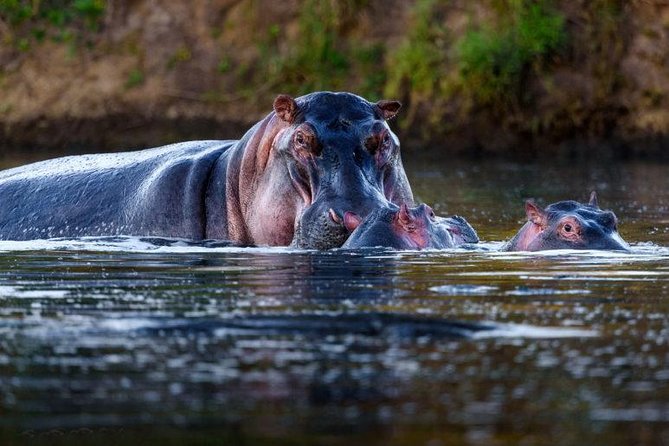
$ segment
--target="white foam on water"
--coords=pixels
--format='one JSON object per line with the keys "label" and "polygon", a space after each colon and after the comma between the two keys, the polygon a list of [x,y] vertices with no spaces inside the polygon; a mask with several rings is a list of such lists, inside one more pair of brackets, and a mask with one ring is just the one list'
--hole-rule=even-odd
{"label": "white foam on water", "polygon": [[39,299],[43,298],[52,299],[60,299],[68,297],[71,293],[67,290],[26,290],[11,286],[0,286],[0,300],[16,298],[21,299]]}
{"label": "white foam on water", "polygon": [[635,408],[603,408],[591,410],[590,415],[590,419],[597,421],[605,421],[610,422],[614,421],[635,422],[665,422],[669,421],[669,407],[660,408],[654,407],[637,407]]}
{"label": "white foam on water", "polygon": [[116,237],[107,239],[95,237],[83,237],[75,239],[42,239],[23,241],[0,241],[0,251],[8,252],[17,251],[93,251],[151,251],[159,247],[148,242],[142,242],[139,238],[129,237]]}
{"label": "white foam on water", "polygon": [[161,239],[170,241],[171,245],[154,244],[142,237],[124,236],[114,236],[112,237],[83,237],[71,239],[56,238],[52,239],[43,239],[24,241],[0,241],[0,252],[42,251],[81,251],[104,252],[128,252],[151,253],[255,253],[259,254],[270,253],[304,253],[308,250],[285,247],[240,247],[236,246],[224,247],[195,246],[188,244],[188,240],[172,239]]}
{"label": "white foam on water", "polygon": [[[150,236],[86,236],[88,237],[42,239],[22,241],[0,240],[0,252],[52,251],[127,252],[152,253],[249,253],[251,254],[303,253],[316,251],[286,247],[267,247],[211,246],[194,244],[191,240],[171,238],[154,237],[166,243],[153,243]],[[503,252],[499,251],[505,242],[482,242],[476,245],[438,250],[407,251],[387,250],[368,250],[366,258],[374,259],[403,258],[420,254],[432,258],[446,256],[450,257],[471,255],[489,257],[501,260],[516,260],[540,258],[566,260],[587,264],[643,262],[669,259],[669,248],[661,247],[651,243],[632,244],[631,252],[587,250],[552,250],[532,252]],[[358,250],[337,250],[327,251],[332,253],[357,255],[366,253],[365,249]]]}
{"label": "white foam on water", "polygon": [[499,289],[497,286],[475,285],[458,284],[453,285],[443,285],[430,287],[429,290],[438,293],[448,295],[487,295]]}
{"label": "white foam on water", "polygon": [[669,259],[669,247],[665,247],[650,243],[643,242],[630,245],[630,251],[587,250],[565,249],[561,249],[538,251],[499,251],[500,246],[495,250],[486,251],[490,257],[502,260],[519,260],[523,259],[552,258],[563,259],[570,258],[581,263],[586,263],[590,261],[597,263],[644,262],[644,261],[665,260]]}
{"label": "white foam on water", "polygon": [[569,338],[596,337],[599,335],[597,331],[585,329],[558,327],[543,327],[519,324],[502,324],[492,323],[497,327],[491,330],[475,332],[472,336],[473,339],[506,338],[550,339],[557,338]]}
{"label": "white foam on water", "polygon": [[106,319],[99,322],[97,328],[105,330],[123,332],[156,327],[161,325],[160,321],[144,318],[115,318],[111,319]]}
{"label": "white foam on water", "polygon": [[504,294],[508,296],[523,296],[546,295],[574,295],[591,294],[593,291],[586,289],[565,289],[543,288],[518,288],[513,290],[507,291]]}

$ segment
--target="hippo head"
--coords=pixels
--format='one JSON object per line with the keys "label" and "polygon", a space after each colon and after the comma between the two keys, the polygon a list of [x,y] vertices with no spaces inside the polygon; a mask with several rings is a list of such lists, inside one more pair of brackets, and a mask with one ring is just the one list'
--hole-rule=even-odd
{"label": "hippo head", "polygon": [[[279,95],[274,102],[274,113],[288,125],[275,138],[273,149],[286,168],[291,187],[298,193],[301,202],[296,211],[292,247],[327,249],[341,246],[361,219],[375,209],[387,206],[389,202],[412,203],[412,194],[400,158],[398,138],[390,129],[386,121],[394,117],[400,108],[398,101],[382,101],[371,103],[361,97],[348,93],[320,92],[294,99],[286,95]],[[344,218],[354,215],[360,218]]]}
{"label": "hippo head", "polygon": [[[402,249],[448,248],[468,243],[478,243],[478,238],[473,228],[468,224],[464,218],[457,216],[447,218],[437,217],[429,206],[422,204],[413,208],[409,208],[404,204],[399,207],[392,206],[375,210],[356,228],[342,248],[383,247]],[[348,219],[352,217],[347,214],[344,218]]]}
{"label": "hippo head", "polygon": [[463,217],[456,215],[449,217],[435,217],[436,224],[442,231],[446,231],[452,240],[452,246],[444,246],[445,248],[453,246],[459,246],[465,244],[474,244],[479,242],[479,238],[473,227]]}
{"label": "hippo head", "polygon": [[582,204],[575,201],[563,201],[552,204],[543,210],[530,199],[524,204],[528,220],[518,233],[509,243],[505,249],[515,251],[534,251],[556,249],[628,250],[629,246],[620,236],[617,231],[617,218],[613,212],[599,209],[596,194],[593,190],[588,204]]}

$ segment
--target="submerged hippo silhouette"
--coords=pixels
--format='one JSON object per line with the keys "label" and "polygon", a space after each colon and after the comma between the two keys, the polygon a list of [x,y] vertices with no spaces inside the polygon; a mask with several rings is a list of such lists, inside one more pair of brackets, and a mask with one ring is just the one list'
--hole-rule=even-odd
{"label": "submerged hippo silhouette", "polygon": [[561,201],[550,205],[543,210],[531,200],[526,201],[525,209],[528,220],[515,236],[501,249],[505,251],[533,251],[558,249],[629,250],[629,245],[622,239],[617,230],[617,218],[613,212],[599,209],[597,194],[593,190],[588,204],[582,204],[575,201]]}
{"label": "submerged hippo silhouette", "polygon": [[431,208],[424,204],[410,209],[404,204],[399,207],[391,206],[375,210],[360,224],[359,217],[347,212],[345,216],[345,226],[355,228],[342,248],[382,247],[407,250],[422,249],[440,249],[456,247],[465,244],[477,243],[479,239],[475,231],[463,217],[455,216],[446,218],[436,216]]}
{"label": "submerged hippo silhouette", "polygon": [[273,111],[249,130],[240,140],[187,142],[136,152],[74,156],[40,162],[0,172],[0,238],[18,240],[59,237],[130,235],[230,240],[243,245],[267,245],[325,249],[342,246],[351,231],[343,225],[343,215],[348,212],[364,217],[377,208],[393,204],[413,204],[413,196],[400,158],[399,141],[386,122],[398,113],[400,102],[384,100],[373,103],[350,93],[317,92],[296,99],[280,94],[274,101]]}

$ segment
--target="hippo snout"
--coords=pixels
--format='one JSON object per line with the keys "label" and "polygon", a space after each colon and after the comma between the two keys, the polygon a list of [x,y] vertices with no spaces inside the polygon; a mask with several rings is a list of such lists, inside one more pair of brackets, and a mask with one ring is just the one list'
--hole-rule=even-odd
{"label": "hippo snout", "polygon": [[475,243],[479,241],[475,231],[464,218],[456,216],[447,218],[437,217],[430,206],[424,204],[411,208],[403,203],[399,208],[394,205],[378,209],[368,215],[356,228],[343,246],[346,249],[370,247],[384,247],[398,249],[423,249],[427,248],[438,249],[450,248],[468,243]]}
{"label": "hippo snout", "polygon": [[456,244],[474,244],[479,242],[479,238],[475,230],[464,217],[457,215],[443,218],[441,217],[437,217],[437,223],[441,225],[450,233],[456,242]]}

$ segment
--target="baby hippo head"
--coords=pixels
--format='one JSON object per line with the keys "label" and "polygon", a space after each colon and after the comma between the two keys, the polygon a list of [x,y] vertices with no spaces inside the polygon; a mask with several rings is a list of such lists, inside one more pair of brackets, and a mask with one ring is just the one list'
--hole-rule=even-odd
{"label": "baby hippo head", "polygon": [[525,210],[528,220],[512,240],[503,248],[508,251],[533,251],[558,249],[628,250],[629,246],[617,232],[617,218],[613,212],[599,208],[596,192],[592,192],[589,203],[583,204],[571,200],[554,203],[543,209],[529,199],[525,204]]}
{"label": "baby hippo head", "polygon": [[344,218],[356,223],[349,226],[356,228],[345,243],[342,248],[383,247],[405,250],[416,250],[429,248],[438,249],[449,248],[461,245],[465,243],[478,243],[478,237],[473,229],[464,218],[457,216],[447,218],[437,217],[429,206],[423,204],[412,208],[403,205],[399,207],[391,206],[377,209],[373,212],[361,223],[354,221],[358,218],[354,215],[348,214]]}

